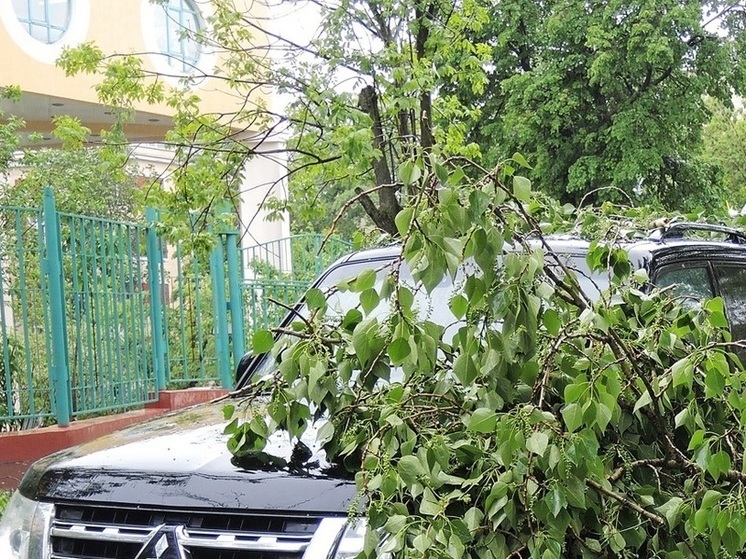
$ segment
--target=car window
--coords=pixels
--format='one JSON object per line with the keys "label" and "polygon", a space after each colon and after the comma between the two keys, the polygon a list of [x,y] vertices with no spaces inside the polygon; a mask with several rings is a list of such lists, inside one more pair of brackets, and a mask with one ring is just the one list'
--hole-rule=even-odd
{"label": "car window", "polygon": [[654,283],[661,288],[671,288],[674,296],[681,298],[683,305],[688,308],[694,308],[699,306],[703,300],[709,299],[714,296],[708,266],[704,263],[699,264],[677,263],[665,267],[658,272]]}
{"label": "car window", "polygon": [[[731,265],[716,265],[715,270],[720,292],[723,298],[732,334],[734,340],[746,340],[746,267]],[[746,363],[746,350],[739,348],[736,352],[744,363]]]}
{"label": "car window", "polygon": [[[385,277],[390,273],[395,265],[395,259],[386,260],[357,262],[339,264],[328,272],[315,286],[326,294],[328,307],[324,318],[332,322],[341,320],[349,310],[360,307],[360,294],[347,290],[341,290],[336,287],[342,282],[354,280],[361,272],[372,269],[376,271],[375,289],[379,292]],[[464,278],[463,264],[454,281],[446,276],[429,294],[422,286],[416,283],[406,265],[402,264],[399,273],[400,284],[409,288],[413,295],[412,308],[419,320],[429,320],[446,328],[446,337],[454,334],[459,322],[450,310],[449,303],[452,297],[461,290]],[[250,373],[253,378],[260,378],[272,373],[276,369],[277,363],[272,355],[265,354]],[[377,316],[381,320],[392,311],[390,299],[380,299],[378,303],[366,316]],[[297,316],[308,317],[309,311],[304,304],[297,309]]]}

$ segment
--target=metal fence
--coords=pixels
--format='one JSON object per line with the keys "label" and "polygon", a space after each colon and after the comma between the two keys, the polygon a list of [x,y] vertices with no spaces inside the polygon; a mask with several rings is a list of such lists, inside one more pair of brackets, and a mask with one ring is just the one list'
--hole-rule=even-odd
{"label": "metal fence", "polygon": [[322,236],[303,235],[240,250],[237,231],[216,232],[213,251],[203,254],[186,250],[181,244],[169,245],[157,234],[158,213],[149,209],[146,224],[126,223],[57,212],[52,191],[46,191],[43,209],[0,207],[0,332],[2,339],[0,362],[0,430],[23,429],[55,422],[65,425],[75,418],[126,410],[157,400],[160,389],[202,385],[233,386],[233,368],[243,354],[253,330],[276,324],[286,312],[285,307],[298,301],[312,277],[349,248],[349,243],[333,239],[322,248]]}
{"label": "metal fence", "polygon": [[295,304],[301,297],[312,280],[334,261],[351,250],[351,243],[334,237],[327,238],[318,234],[301,234],[242,249],[241,253],[244,272],[244,279],[241,285],[243,307],[246,311],[246,323],[249,330],[255,330],[279,323],[287,312],[287,306]]}

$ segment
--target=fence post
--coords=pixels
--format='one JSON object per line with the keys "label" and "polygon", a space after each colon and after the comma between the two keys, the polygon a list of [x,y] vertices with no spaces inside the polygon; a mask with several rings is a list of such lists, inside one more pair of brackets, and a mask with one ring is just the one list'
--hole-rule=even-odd
{"label": "fence post", "polygon": [[241,290],[241,279],[238,248],[238,232],[233,231],[226,234],[226,245],[228,272],[229,296],[228,308],[231,316],[231,333],[233,356],[233,368],[237,367],[240,360],[243,356],[245,352],[245,338],[244,325],[243,302]]}
{"label": "fence post", "polygon": [[52,402],[58,425],[63,426],[69,426],[71,414],[71,401],[68,352],[67,347],[64,286],[62,275],[62,261],[59,217],[57,213],[54,196],[51,188],[47,187],[44,192],[43,212],[46,249],[46,268],[49,279],[49,292],[51,343],[52,354],[48,357],[48,370],[52,391]]}
{"label": "fence post", "polygon": [[229,389],[233,388],[233,379],[231,374],[227,314],[228,309],[226,300],[225,287],[224,253],[221,234],[218,234],[216,243],[210,255],[210,265],[212,285],[213,316],[216,344],[218,374],[223,388]]}
{"label": "fence post", "polygon": [[315,234],[314,237],[313,249],[314,267],[314,278],[318,277],[323,271],[325,266],[320,254],[321,249],[321,245],[323,238],[320,234]]}
{"label": "fence post", "polygon": [[159,246],[156,228],[157,214],[156,210],[152,208],[146,208],[147,232],[147,244],[148,286],[150,297],[150,312],[153,346],[153,364],[157,391],[165,390],[166,386],[163,328],[163,318],[161,294],[160,267],[162,263],[162,256]]}

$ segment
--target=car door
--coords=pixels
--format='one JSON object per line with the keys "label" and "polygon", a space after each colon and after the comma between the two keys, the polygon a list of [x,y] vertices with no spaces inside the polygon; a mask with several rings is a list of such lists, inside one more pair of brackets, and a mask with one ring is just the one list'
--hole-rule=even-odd
{"label": "car door", "polygon": [[[746,341],[746,262],[720,261],[712,263],[717,283],[717,290],[724,300],[726,313],[734,341]],[[746,363],[746,348],[737,348],[736,352],[744,363]]]}
{"label": "car door", "polygon": [[[681,298],[683,304],[689,306],[697,306],[702,300],[719,295],[723,298],[726,314],[734,341],[746,341],[746,261],[738,258],[729,258],[724,254],[708,259],[700,259],[668,263],[660,268],[655,275],[654,282],[658,287],[670,287],[675,295]],[[745,364],[746,362],[746,348],[736,348],[735,352]]]}

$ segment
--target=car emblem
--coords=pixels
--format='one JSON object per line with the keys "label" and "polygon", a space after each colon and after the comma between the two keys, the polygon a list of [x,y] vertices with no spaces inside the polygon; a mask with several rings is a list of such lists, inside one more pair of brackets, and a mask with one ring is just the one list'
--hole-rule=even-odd
{"label": "car emblem", "polygon": [[182,546],[181,542],[185,537],[186,534],[183,526],[178,526],[160,525],[151,531],[146,542],[133,559],[192,559],[191,553]]}

